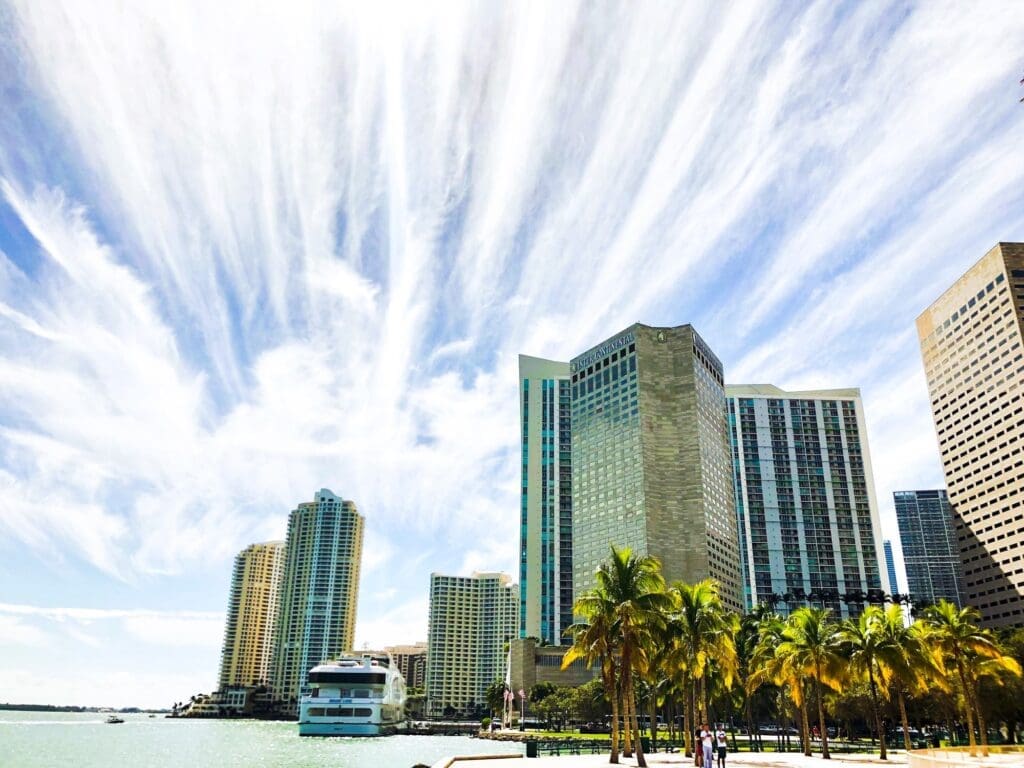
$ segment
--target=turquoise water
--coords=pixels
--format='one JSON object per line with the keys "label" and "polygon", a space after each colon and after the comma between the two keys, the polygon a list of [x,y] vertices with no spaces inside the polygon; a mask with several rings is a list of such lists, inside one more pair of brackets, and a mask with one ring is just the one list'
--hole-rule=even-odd
{"label": "turquoise water", "polygon": [[104,714],[48,713],[0,711],[0,765],[4,768],[136,768],[320,768],[409,768],[419,762],[428,765],[447,755],[522,752],[521,746],[461,737],[431,736],[400,736],[352,739],[299,737],[295,723],[233,720],[187,720],[132,714],[123,714],[124,724],[106,725]]}

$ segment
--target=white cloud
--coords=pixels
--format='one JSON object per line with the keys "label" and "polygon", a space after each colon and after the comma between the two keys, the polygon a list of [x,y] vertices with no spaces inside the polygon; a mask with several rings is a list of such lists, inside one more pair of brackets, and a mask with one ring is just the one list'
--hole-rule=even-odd
{"label": "white cloud", "polygon": [[[9,14],[13,46],[0,46],[0,63],[13,82],[0,107],[0,190],[14,233],[0,254],[0,535],[60,569],[78,559],[136,589],[169,590],[226,581],[228,558],[251,541],[283,536],[286,512],[324,485],[355,501],[368,520],[359,633],[374,644],[423,639],[426,606],[407,603],[409,617],[368,595],[425,595],[428,571],[515,570],[519,477],[515,363],[518,352],[564,359],[632,322],[694,323],[727,364],[727,379],[807,387],[862,386],[881,500],[898,485],[939,481],[913,334],[913,315],[997,240],[1024,237],[1024,164],[1016,90],[1024,19],[1013,3],[892,5],[684,4],[614,8],[509,6],[325,7],[187,3],[96,7],[74,2],[16,2]],[[175,636],[211,649],[218,617],[157,614],[118,616],[139,637]]]}

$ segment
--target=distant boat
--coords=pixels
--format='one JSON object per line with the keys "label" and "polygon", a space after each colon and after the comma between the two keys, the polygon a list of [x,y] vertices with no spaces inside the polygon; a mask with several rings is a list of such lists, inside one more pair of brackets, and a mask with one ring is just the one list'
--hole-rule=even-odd
{"label": "distant boat", "polygon": [[110,715],[105,722],[107,724],[118,724],[126,722],[121,718],[115,715]]}

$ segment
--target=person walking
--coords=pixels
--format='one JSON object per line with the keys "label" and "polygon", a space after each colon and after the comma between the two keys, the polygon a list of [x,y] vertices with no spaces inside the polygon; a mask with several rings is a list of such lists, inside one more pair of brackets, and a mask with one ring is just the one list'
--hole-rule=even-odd
{"label": "person walking", "polygon": [[725,764],[727,751],[727,740],[726,733],[724,730],[724,724],[719,724],[719,727],[716,733],[717,751],[717,756],[718,760],[717,764],[717,768],[725,768]]}
{"label": "person walking", "polygon": [[713,753],[714,751],[714,733],[710,728],[709,724],[705,723],[701,731],[701,739],[703,751],[703,764],[704,768],[712,768],[714,761]]}

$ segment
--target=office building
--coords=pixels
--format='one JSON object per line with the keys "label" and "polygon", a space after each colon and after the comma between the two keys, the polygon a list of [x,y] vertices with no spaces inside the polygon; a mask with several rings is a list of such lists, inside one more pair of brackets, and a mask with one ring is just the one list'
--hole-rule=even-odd
{"label": "office building", "polygon": [[280,541],[249,545],[237,555],[234,562],[218,686],[221,691],[238,687],[267,685],[269,681],[284,564],[285,543]]}
{"label": "office building", "polygon": [[966,606],[953,511],[945,490],[923,490],[919,491],[898,491],[894,493],[896,515],[899,528],[908,586],[908,592],[913,602],[933,604],[945,598],[959,607]]}
{"label": "office building", "polygon": [[658,328],[636,324],[570,360],[571,384],[573,543],[574,594],[578,595],[594,586],[594,570],[610,556],[610,545],[630,548],[634,554],[655,556],[662,562],[664,578],[692,583],[711,576],[719,581],[723,601],[730,609],[741,610],[739,561],[725,407],[722,364],[691,326]]}
{"label": "office building", "polygon": [[354,503],[342,499],[326,488],[316,492],[312,502],[301,503],[290,513],[287,532],[286,555],[274,663],[273,683],[276,695],[282,700],[286,713],[295,714],[309,669],[351,650],[353,646],[364,522]]}
{"label": "office building", "polygon": [[891,540],[883,540],[883,547],[888,579],[888,592],[890,595],[899,593],[898,584],[893,550],[893,546]]}
{"label": "office building", "polygon": [[402,674],[408,688],[424,689],[425,685],[427,646],[427,642],[420,642],[412,645],[389,646],[385,650],[390,653],[397,667]]}
{"label": "office building", "polygon": [[[547,683],[562,687],[578,687],[596,678],[599,673],[599,665],[595,664],[588,667],[584,659],[577,659],[562,670],[562,661],[568,648],[564,646],[540,645],[533,637],[511,641],[509,651],[509,684],[512,691],[524,690],[528,695],[536,684]],[[517,706],[521,703],[517,700]]]}
{"label": "office building", "polygon": [[500,573],[475,573],[468,578],[435,574],[431,574],[426,682],[427,715],[434,718],[477,717],[486,711],[486,688],[495,681],[505,679],[506,656],[505,643],[516,637],[519,614],[519,590],[508,575]]}
{"label": "office building", "polygon": [[567,642],[561,633],[573,622],[572,545],[572,514],[571,409],[569,383],[569,363],[519,355],[519,370],[522,464],[520,545],[520,603],[519,636],[536,638],[554,646]]}
{"label": "office building", "polygon": [[1024,626],[1024,445],[1024,243],[998,243],[916,319],[918,333],[949,500],[953,509],[967,602],[979,609],[984,627]]}
{"label": "office building", "polygon": [[884,591],[879,562],[882,550],[878,512],[860,392],[856,389],[787,392],[771,385],[727,386],[737,516],[735,521],[740,532],[745,601],[747,609],[766,602],[784,613],[802,604],[823,604],[842,617],[858,613],[868,592],[877,601]]}

